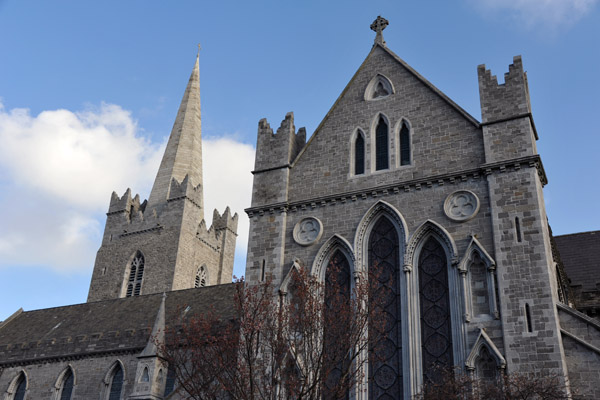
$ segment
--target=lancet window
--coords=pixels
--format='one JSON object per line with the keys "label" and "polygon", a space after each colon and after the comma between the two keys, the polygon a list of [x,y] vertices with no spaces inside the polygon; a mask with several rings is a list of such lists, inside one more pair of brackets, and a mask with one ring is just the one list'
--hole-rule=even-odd
{"label": "lancet window", "polygon": [[[339,321],[336,315],[348,315],[343,309],[349,305],[351,290],[351,280],[350,265],[348,260],[341,250],[337,250],[330,259],[325,274],[325,321],[327,321],[324,332],[324,343],[325,349],[335,347],[334,343],[337,339],[338,333],[345,330],[343,323],[348,321]],[[325,394],[324,398],[333,398],[332,391],[336,385],[340,384],[338,379],[348,367],[343,361],[330,373],[330,377],[325,383],[324,390]],[[324,353],[325,357],[336,357],[336,353],[325,350]],[[342,398],[349,399],[349,392],[347,389]],[[332,364],[336,359],[332,360],[326,360],[326,366]]]}
{"label": "lancet window", "polygon": [[108,400],[120,400],[121,396],[124,378],[124,374],[121,365],[117,363],[113,371],[112,377],[110,381],[110,386]]}
{"label": "lancet window", "polygon": [[59,400],[71,400],[72,394],[74,383],[74,376],[71,368],[68,368],[63,375],[60,390],[60,395]]}
{"label": "lancet window", "polygon": [[126,297],[137,296],[141,294],[142,283],[144,271],[145,263],[144,257],[141,252],[138,251],[131,262],[129,276],[127,286]]}
{"label": "lancet window", "polygon": [[419,291],[421,330],[421,342],[423,377],[425,382],[436,382],[436,377],[439,373],[435,374],[438,367],[449,367],[453,365],[452,337],[447,260],[446,254],[440,243],[435,238],[431,237],[423,244],[418,260]]}
{"label": "lancet window", "polygon": [[400,153],[400,165],[409,165],[411,162],[411,156],[410,135],[410,131],[408,125],[406,121],[402,121],[402,125],[399,133]]}
{"label": "lancet window", "polygon": [[389,138],[388,125],[385,120],[381,115],[376,128],[375,136],[376,160],[376,170],[383,170],[389,168]]}
{"label": "lancet window", "polygon": [[386,336],[381,344],[375,349],[371,349],[369,357],[369,372],[370,378],[369,391],[371,399],[383,399],[396,398],[399,393],[403,393],[402,348],[401,310],[400,280],[399,269],[400,265],[399,240],[396,228],[387,217],[382,216],[374,225],[369,236],[368,247],[368,267],[372,273],[370,275],[378,279],[377,296],[384,296],[384,301],[378,303],[383,309]]}
{"label": "lancet window", "polygon": [[360,175],[365,173],[365,140],[360,130],[356,135],[354,146],[354,175]]}
{"label": "lancet window", "polygon": [[8,397],[9,399],[14,400],[24,400],[27,384],[27,379],[24,373],[22,371],[17,378],[17,379],[13,387],[14,388],[12,394],[13,392],[13,394],[11,398],[9,393]]}
{"label": "lancet window", "polygon": [[195,278],[195,282],[194,287],[197,288],[206,286],[208,281],[206,268],[203,264],[198,270]]}

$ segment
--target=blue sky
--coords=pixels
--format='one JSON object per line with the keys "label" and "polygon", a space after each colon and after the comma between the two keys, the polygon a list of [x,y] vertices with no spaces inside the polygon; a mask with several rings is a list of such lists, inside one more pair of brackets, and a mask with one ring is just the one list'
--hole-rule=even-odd
{"label": "blue sky", "polygon": [[[0,251],[0,321],[21,307],[27,310],[85,302],[95,256],[99,246],[111,192],[124,193],[128,187],[146,199],[196,55],[197,43],[201,43],[201,85],[207,215],[230,204],[240,215],[249,204],[254,145],[258,119],[265,117],[276,127],[288,111],[295,111],[296,127],[305,126],[311,134],[372,47],[374,36],[368,26],[380,14],[391,22],[383,34],[390,48],[478,120],[480,115],[476,67],[484,62],[501,81],[513,56],[521,54],[528,74],[534,118],[540,138],[538,146],[550,182],[544,190],[550,223],[556,235],[600,229],[598,170],[600,91],[600,7],[597,0],[309,1],[104,1],[100,2],[0,0]],[[241,215],[235,274],[243,275],[248,223]]]}

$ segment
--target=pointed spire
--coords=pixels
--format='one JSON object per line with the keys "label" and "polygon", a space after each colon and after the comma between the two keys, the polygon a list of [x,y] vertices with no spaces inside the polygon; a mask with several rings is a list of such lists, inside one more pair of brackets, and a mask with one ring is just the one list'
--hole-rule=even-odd
{"label": "pointed spire", "polygon": [[379,44],[384,46],[387,44],[386,43],[383,37],[382,31],[389,25],[389,21],[384,18],[380,16],[378,16],[374,22],[370,25],[370,29],[376,32],[376,37],[374,42],[375,44]]}
{"label": "pointed spire", "polygon": [[167,294],[163,291],[161,302],[157,314],[150,337],[146,346],[142,352],[139,357],[152,357],[157,356],[158,350],[157,343],[164,343],[165,329],[165,306]]}
{"label": "pointed spire", "polygon": [[194,187],[202,184],[202,151],[201,128],[200,84],[199,77],[199,51],[174,124],[148,202],[150,209],[166,201],[169,194],[172,179],[182,182],[187,175],[191,183]]}

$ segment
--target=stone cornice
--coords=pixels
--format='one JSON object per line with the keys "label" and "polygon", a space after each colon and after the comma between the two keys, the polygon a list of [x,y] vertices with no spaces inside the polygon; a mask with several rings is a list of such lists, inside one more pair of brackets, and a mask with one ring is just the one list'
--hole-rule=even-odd
{"label": "stone cornice", "polygon": [[116,349],[81,352],[82,353],[74,353],[51,356],[35,357],[34,358],[0,361],[0,367],[7,368],[18,366],[34,364],[41,364],[89,358],[123,354],[133,354],[140,353],[145,347],[136,346],[134,347],[122,348]]}
{"label": "stone cornice", "polygon": [[133,235],[140,234],[144,233],[163,229],[163,227],[159,225],[152,227],[136,231],[128,232],[123,233],[118,236],[120,237],[124,237]]}
{"label": "stone cornice", "polygon": [[480,126],[483,127],[495,124],[514,120],[524,118],[529,118],[533,131],[535,139],[539,141],[539,138],[535,124],[533,120],[532,112],[528,112],[523,114],[491,121],[484,122],[480,123]]}
{"label": "stone cornice", "polygon": [[256,207],[251,207],[244,210],[250,218],[267,213],[284,212],[311,209],[318,207],[330,206],[360,199],[374,198],[387,195],[391,193],[408,192],[412,190],[423,190],[435,186],[442,186],[448,183],[466,182],[469,178],[476,179],[492,174],[503,173],[513,170],[518,170],[522,168],[536,168],[543,186],[547,183],[546,175],[539,154],[500,162],[484,164],[477,168],[416,179],[354,191],[346,192],[299,201],[275,203]]}

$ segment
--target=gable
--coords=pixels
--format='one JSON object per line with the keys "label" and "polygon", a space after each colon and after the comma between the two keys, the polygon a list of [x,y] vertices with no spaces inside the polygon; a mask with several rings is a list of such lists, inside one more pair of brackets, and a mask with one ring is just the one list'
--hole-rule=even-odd
{"label": "gable", "polygon": [[[335,193],[342,193],[372,186],[375,182],[380,185],[458,171],[477,167],[484,162],[482,133],[478,122],[386,48],[376,44],[365,60],[294,162],[290,172],[289,201],[295,201]],[[383,116],[389,126],[389,149],[391,165],[387,171],[375,171],[374,161],[375,147],[375,131],[379,115]],[[366,173],[361,176],[353,176],[351,164],[353,160],[352,141],[359,131],[365,137]],[[399,165],[400,151],[398,136],[403,123],[410,126],[412,161],[410,165]],[[389,80],[389,86],[384,88],[383,95],[372,96],[367,92],[375,87],[378,77],[382,77],[381,81]]]}

